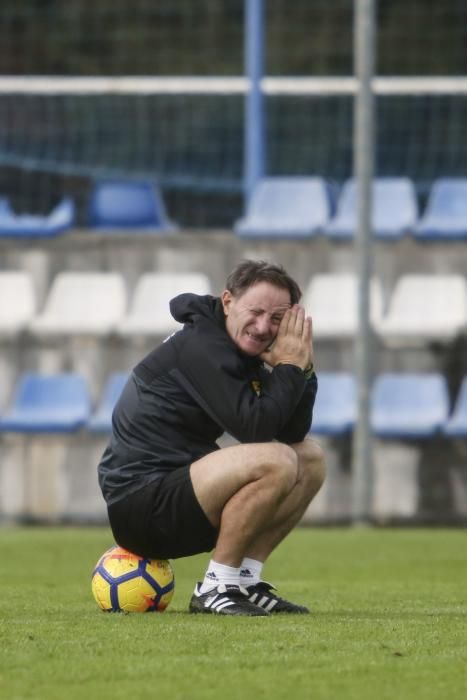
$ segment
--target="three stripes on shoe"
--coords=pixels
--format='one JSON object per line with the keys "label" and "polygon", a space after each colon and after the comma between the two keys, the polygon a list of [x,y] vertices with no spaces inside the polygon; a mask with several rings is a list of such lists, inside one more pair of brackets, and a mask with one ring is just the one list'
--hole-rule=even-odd
{"label": "three stripes on shoe", "polygon": [[[236,605],[238,601],[233,600],[225,595],[224,592],[213,592],[212,596],[206,596],[203,602],[205,607],[217,612],[219,612],[223,609],[232,605]],[[276,605],[278,601],[265,595],[261,595],[255,592],[250,596],[245,596],[246,599],[270,613]]]}
{"label": "three stripes on shoe", "polygon": [[277,604],[279,600],[264,595],[260,597],[259,593],[256,592],[249,596],[249,600],[258,606],[262,608],[268,612],[271,612]]}

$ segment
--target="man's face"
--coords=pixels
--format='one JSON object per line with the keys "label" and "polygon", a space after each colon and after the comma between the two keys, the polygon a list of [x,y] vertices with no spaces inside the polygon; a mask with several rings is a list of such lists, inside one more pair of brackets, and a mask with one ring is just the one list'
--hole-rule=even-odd
{"label": "man's face", "polygon": [[252,356],[257,356],[267,349],[276,337],[281,320],[286,311],[291,305],[290,295],[288,290],[266,282],[260,282],[250,287],[240,296],[235,297],[227,290],[223,291],[222,300],[226,322],[226,328],[229,335],[237,346],[246,354]]}

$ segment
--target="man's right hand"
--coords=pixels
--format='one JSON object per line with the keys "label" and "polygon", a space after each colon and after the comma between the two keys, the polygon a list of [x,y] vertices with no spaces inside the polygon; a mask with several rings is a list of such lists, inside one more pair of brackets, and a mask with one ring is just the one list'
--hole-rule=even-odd
{"label": "man's right hand", "polygon": [[311,333],[312,329],[312,324],[311,317],[306,317],[304,308],[298,305],[295,305],[287,310],[281,321],[277,335],[271,347],[266,351],[260,355],[261,359],[272,367],[282,364],[292,364],[297,366],[304,370],[313,363],[312,337]]}

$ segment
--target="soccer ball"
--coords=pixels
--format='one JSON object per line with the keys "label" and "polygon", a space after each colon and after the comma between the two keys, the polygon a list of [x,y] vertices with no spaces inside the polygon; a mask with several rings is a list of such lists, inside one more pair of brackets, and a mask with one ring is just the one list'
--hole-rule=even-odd
{"label": "soccer ball", "polygon": [[170,563],[166,560],[145,559],[118,546],[113,546],[103,554],[97,563],[92,575],[92,593],[97,603],[102,610],[112,612],[162,612],[167,607],[171,600],[174,592],[174,575]]}

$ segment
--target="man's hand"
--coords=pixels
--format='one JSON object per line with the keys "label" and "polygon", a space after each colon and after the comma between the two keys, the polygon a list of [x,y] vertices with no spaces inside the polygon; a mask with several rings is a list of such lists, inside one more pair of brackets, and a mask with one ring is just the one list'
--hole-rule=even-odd
{"label": "man's hand", "polygon": [[287,310],[281,321],[277,335],[271,347],[260,355],[261,359],[268,364],[273,367],[279,364],[292,364],[297,366],[304,370],[311,366],[313,362],[312,335],[312,322],[310,317],[305,317],[305,313],[304,308],[298,305],[295,305]]}

